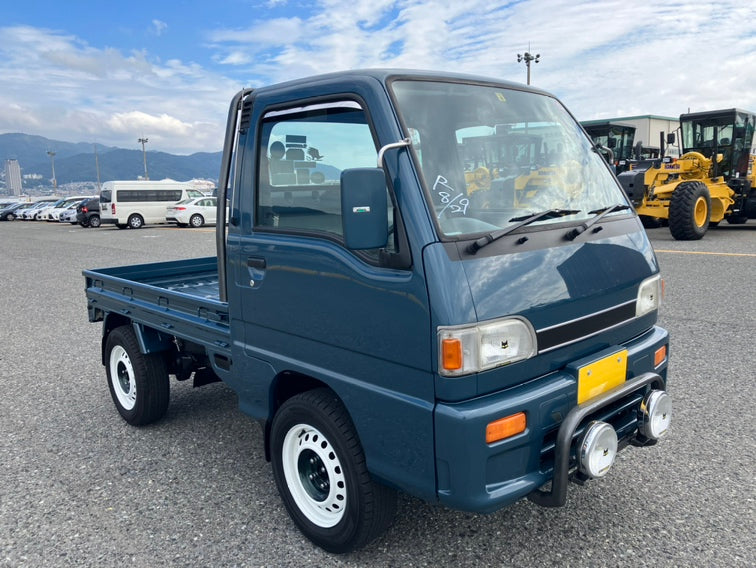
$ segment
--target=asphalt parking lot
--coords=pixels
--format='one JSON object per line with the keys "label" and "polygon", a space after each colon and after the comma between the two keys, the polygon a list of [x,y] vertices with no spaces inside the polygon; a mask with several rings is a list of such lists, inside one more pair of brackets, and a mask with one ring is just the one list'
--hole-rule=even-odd
{"label": "asphalt parking lot", "polygon": [[1,329],[0,372],[0,566],[431,566],[753,566],[756,562],[755,466],[756,444],[756,221],[742,226],[722,225],[695,242],[675,242],[664,227],[649,231],[667,285],[659,320],[672,336],[669,390],[675,403],[671,434],[654,447],[621,453],[610,475],[583,487],[570,486],[567,507],[544,510],[525,500],[489,516],[450,511],[401,495],[396,523],[384,536],[361,551],[345,556],[331,556],[305,541],[289,519],[278,496],[269,464],[264,460],[260,428],[238,410],[234,394],[221,383],[193,390],[189,384],[172,382],[171,403],[166,419],[144,429],[129,427],[118,415],[110,398],[99,353],[101,328],[88,322],[81,269],[214,254],[214,229],[143,228],[139,230],[91,229],[44,223],[0,223]]}

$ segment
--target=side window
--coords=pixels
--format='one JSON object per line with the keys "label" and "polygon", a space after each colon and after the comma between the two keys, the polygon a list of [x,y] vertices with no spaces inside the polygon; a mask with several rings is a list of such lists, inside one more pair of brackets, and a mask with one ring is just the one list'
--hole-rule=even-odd
{"label": "side window", "polygon": [[[297,232],[318,233],[339,237],[342,233],[340,176],[342,171],[349,168],[376,167],[377,149],[364,111],[355,101],[343,101],[296,108],[289,111],[273,111],[264,116],[261,130],[259,180],[255,223],[257,227],[269,227]],[[392,224],[393,208],[390,204],[387,225]]]}

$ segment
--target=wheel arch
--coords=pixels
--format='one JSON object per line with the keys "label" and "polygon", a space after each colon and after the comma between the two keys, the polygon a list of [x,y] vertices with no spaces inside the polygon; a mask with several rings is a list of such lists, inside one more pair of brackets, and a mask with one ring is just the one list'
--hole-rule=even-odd
{"label": "wheel arch", "polygon": [[271,462],[271,428],[274,416],[285,402],[296,395],[319,388],[327,388],[341,399],[331,386],[320,380],[308,375],[292,371],[284,371],[277,374],[270,385],[269,398],[269,411],[267,419],[263,421],[265,459]]}
{"label": "wheel arch", "polygon": [[172,336],[160,332],[154,329],[134,321],[123,315],[111,312],[104,317],[103,324],[103,332],[101,340],[101,354],[103,366],[107,364],[105,357],[105,348],[108,337],[113,330],[124,325],[131,325],[136,336],[140,351],[144,355],[173,350],[175,347]]}

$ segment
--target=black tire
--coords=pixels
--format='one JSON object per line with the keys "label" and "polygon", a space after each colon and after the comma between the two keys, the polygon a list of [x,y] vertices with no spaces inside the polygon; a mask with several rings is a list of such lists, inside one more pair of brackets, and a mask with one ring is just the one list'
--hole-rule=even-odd
{"label": "black tire", "polygon": [[140,215],[136,214],[132,214],[128,219],[128,226],[133,229],[137,229],[141,228],[144,224],[144,219]]}
{"label": "black tire", "polygon": [[711,211],[711,201],[709,191],[706,185],[701,182],[681,182],[673,191],[669,207],[669,226],[672,236],[677,240],[698,240],[702,238],[708,229]]}
{"label": "black tire", "polygon": [[6,221],[14,221],[16,217],[15,216],[13,213],[8,213],[5,217]]}
{"label": "black tire", "polygon": [[190,217],[189,223],[191,227],[196,228],[202,227],[204,225],[205,221],[202,215],[198,214],[195,214]]}
{"label": "black tire", "polygon": [[341,401],[328,389],[316,389],[295,396],[285,402],[274,417],[271,430],[272,465],[275,481],[289,515],[304,535],[321,548],[333,553],[345,553],[366,545],[385,531],[391,524],[396,512],[396,491],[372,480],[366,466],[365,456],[351,420]]}
{"label": "black tire", "polygon": [[96,228],[100,227],[101,223],[100,218],[98,215],[94,215],[89,218],[88,222],[88,226],[92,228]]}
{"label": "black tire", "polygon": [[726,218],[728,224],[739,225],[744,224],[747,222],[748,218],[747,216],[736,216],[732,215],[727,217]]}
{"label": "black tire", "polygon": [[127,423],[136,426],[146,425],[163,417],[166,413],[169,401],[169,378],[166,362],[160,354],[145,355],[140,352],[136,336],[133,329],[129,324],[115,329],[108,335],[105,346],[105,363],[110,393],[118,411]]}

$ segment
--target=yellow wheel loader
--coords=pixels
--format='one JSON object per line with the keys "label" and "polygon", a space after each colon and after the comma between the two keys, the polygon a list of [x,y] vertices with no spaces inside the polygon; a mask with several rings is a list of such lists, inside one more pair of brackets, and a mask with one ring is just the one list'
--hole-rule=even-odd
{"label": "yellow wheel loader", "polygon": [[[724,220],[732,224],[745,223],[749,218],[756,219],[756,190],[754,176],[754,150],[753,143],[756,114],[736,109],[684,114],[679,117],[682,142],[682,155],[677,159],[643,160],[632,165],[630,170],[618,175],[620,182],[647,227],[660,220],[667,220],[672,236],[678,240],[701,240],[708,228]],[[674,143],[674,134],[666,142]]]}

